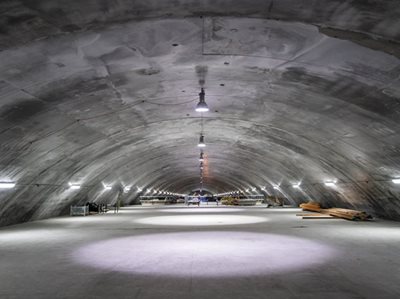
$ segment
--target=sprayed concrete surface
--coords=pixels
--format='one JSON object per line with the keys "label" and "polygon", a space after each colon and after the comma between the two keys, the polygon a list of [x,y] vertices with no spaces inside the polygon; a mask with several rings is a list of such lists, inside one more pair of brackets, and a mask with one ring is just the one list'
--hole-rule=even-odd
{"label": "sprayed concrete surface", "polygon": [[[114,204],[125,185],[133,188],[121,198],[125,204],[135,203],[147,188],[183,193],[198,189],[200,184],[197,142],[202,129],[206,139],[203,188],[214,193],[257,188],[257,193],[283,196],[272,187],[279,184],[291,205],[311,198],[325,205],[361,209],[388,219],[400,219],[400,187],[392,183],[392,179],[400,176],[400,45],[400,7],[397,0],[377,1],[282,1],[246,0],[212,1],[100,0],[38,1],[13,0],[0,2],[0,180],[17,182],[15,189],[0,191],[0,226],[47,218],[67,214],[70,205],[89,201]],[[201,86],[205,89],[209,112],[201,116],[194,111]],[[69,190],[68,182],[81,183],[81,190]],[[337,188],[326,188],[325,180],[337,180]],[[300,190],[290,187],[297,182],[302,182]],[[113,185],[106,193],[102,184]]]}
{"label": "sprayed concrete surface", "polygon": [[[379,219],[373,222],[353,222],[342,220],[303,220],[295,216],[299,209],[254,207],[250,208],[219,208],[211,205],[207,207],[193,208],[180,207],[158,208],[126,207],[118,214],[109,214],[84,217],[61,217],[7,227],[0,230],[0,298],[132,298],[136,299],[163,298],[283,298],[342,299],[352,298],[362,299],[372,298],[389,299],[400,298],[400,258],[400,224]],[[200,217],[210,224],[198,226]]]}

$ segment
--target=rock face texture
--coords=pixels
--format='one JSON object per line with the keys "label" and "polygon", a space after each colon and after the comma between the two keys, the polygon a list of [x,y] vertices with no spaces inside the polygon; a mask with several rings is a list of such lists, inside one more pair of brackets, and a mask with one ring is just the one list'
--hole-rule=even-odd
{"label": "rock face texture", "polygon": [[[118,197],[131,204],[148,189],[184,193],[199,188],[199,150],[196,146],[202,131],[205,137],[204,188],[215,193],[256,188],[254,193],[285,194],[291,204],[312,198],[323,205],[363,209],[380,217],[400,220],[400,187],[391,181],[400,176],[400,5],[397,1],[263,1],[259,0],[201,1],[182,0],[174,1],[83,0],[53,1],[11,1],[0,2],[0,182],[17,182],[15,189],[0,189],[0,226],[58,215],[68,212],[69,205],[89,201],[114,203]],[[201,115],[194,111],[201,86],[205,91],[210,111]],[[324,185],[325,180],[337,180],[336,187],[331,188]],[[79,190],[69,189],[69,181],[83,185]],[[126,186],[132,186],[126,194],[121,191]],[[301,189],[291,186],[301,181]],[[105,190],[103,185],[112,185],[112,190]],[[280,190],[273,189],[273,185],[280,185]]]}

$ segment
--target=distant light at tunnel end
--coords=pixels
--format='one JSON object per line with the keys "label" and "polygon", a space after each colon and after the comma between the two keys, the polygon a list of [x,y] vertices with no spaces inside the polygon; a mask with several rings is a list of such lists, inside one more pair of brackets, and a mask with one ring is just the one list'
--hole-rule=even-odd
{"label": "distant light at tunnel end", "polygon": [[397,179],[392,179],[392,182],[395,184],[400,184],[400,178],[395,178]]}

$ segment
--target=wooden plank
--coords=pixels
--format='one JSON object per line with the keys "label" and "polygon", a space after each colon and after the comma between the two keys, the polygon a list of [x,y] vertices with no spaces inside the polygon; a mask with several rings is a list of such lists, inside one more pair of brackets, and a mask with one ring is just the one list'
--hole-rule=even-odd
{"label": "wooden plank", "polygon": [[296,216],[321,216],[324,214],[318,213],[297,213]]}
{"label": "wooden plank", "polygon": [[312,202],[307,202],[309,203],[304,203],[300,204],[300,206],[303,210],[307,211],[320,212],[321,208],[319,204],[320,203]]}
{"label": "wooden plank", "polygon": [[328,215],[322,215],[320,216],[303,216],[302,219],[341,219],[339,218]]}
{"label": "wooden plank", "polygon": [[[320,214],[328,215],[344,219],[351,220],[362,220],[364,221],[372,219],[372,216],[364,212],[355,210],[339,208],[335,208],[323,209],[320,207],[319,203],[310,201],[312,202],[303,203],[299,206],[305,211],[316,212]],[[311,213],[309,215],[305,213],[300,213],[296,216],[311,217],[318,217]],[[331,219],[328,217],[323,217],[319,219]],[[302,218],[305,219],[310,219],[308,218]]]}

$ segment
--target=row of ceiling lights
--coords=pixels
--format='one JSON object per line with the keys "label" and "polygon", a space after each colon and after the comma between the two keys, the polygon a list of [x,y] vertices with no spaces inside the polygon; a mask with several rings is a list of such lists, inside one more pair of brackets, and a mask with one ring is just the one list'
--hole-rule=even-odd
{"label": "row of ceiling lights", "polygon": [[[257,188],[253,187],[252,188],[248,188],[244,190],[230,191],[223,193],[213,194],[216,196],[232,195],[236,194],[253,192],[257,191]],[[330,181],[325,181],[324,184],[325,186],[330,187],[336,187],[336,180],[332,180]],[[301,189],[301,182],[293,184],[291,186],[296,189]],[[395,184],[400,184],[400,178],[390,180]],[[281,188],[279,185],[275,185],[274,184],[273,189],[277,190],[281,190]],[[260,187],[261,191],[266,191],[266,187]]]}
{"label": "row of ceiling lights", "polygon": [[[175,193],[167,191],[157,190],[158,189],[147,188],[145,192],[144,190],[144,194],[161,195],[170,195],[181,196],[184,194]],[[80,185],[76,184],[69,183],[71,189],[80,189]],[[131,191],[131,186],[125,186],[123,190],[125,194]],[[110,190],[112,189],[112,185],[107,185],[103,183],[104,190]],[[139,187],[137,187],[137,192],[143,192],[143,188]]]}
{"label": "row of ceiling lights", "polygon": [[[256,192],[257,190],[257,188],[256,187],[253,187],[245,189],[242,191],[240,190],[236,191],[232,191],[218,194],[215,195],[219,196],[221,195],[236,194],[243,193]],[[331,187],[335,187],[336,185],[336,181],[327,181],[323,183],[326,184],[324,185]],[[292,183],[292,187],[296,189],[300,189],[301,182],[293,184]],[[273,189],[278,190],[279,190],[282,188],[278,185],[273,185]],[[266,191],[266,187],[260,187],[261,191]]]}
{"label": "row of ceiling lights", "polygon": [[[149,188],[144,192],[149,194],[152,190],[154,194],[155,193],[160,194],[175,195],[183,195],[185,194],[174,193],[167,191],[162,191],[154,189]],[[0,189],[11,189],[18,185],[14,182],[0,182]],[[77,183],[72,183],[68,183],[70,189],[74,189],[76,190],[81,188],[81,185]],[[332,180],[330,181],[325,181],[324,184],[329,187],[336,187],[336,180]],[[239,190],[237,191],[233,191],[217,194],[215,195],[223,195],[235,193],[243,192]],[[257,188],[253,187],[252,188],[248,188],[244,190],[244,192],[248,192],[253,191],[251,192],[257,191]],[[113,185],[107,185],[103,183],[104,190],[111,190]],[[124,186],[124,192],[128,193],[131,189],[131,186]],[[400,178],[390,180],[395,184],[400,184]],[[201,152],[199,161],[202,163],[204,160],[204,154],[205,153]],[[300,188],[301,183],[292,184],[292,188]],[[278,190],[282,188],[278,185],[274,185],[273,188]],[[137,192],[142,192],[143,188],[137,186]],[[267,191],[265,187],[259,188],[263,191]]]}
{"label": "row of ceiling lights", "polygon": [[[199,169],[200,167],[200,192],[202,191],[203,187],[203,180],[204,160],[204,153],[203,148],[205,148],[206,147],[204,134],[203,129],[203,118],[201,118],[201,132],[199,140],[198,147],[201,149],[200,154],[199,163],[200,161]],[[204,88],[201,88],[201,92],[199,94],[199,101],[197,105],[196,106],[195,111],[198,112],[202,113],[204,112],[208,112],[209,110],[207,103],[205,101],[205,95]]]}
{"label": "row of ceiling lights", "polygon": [[[147,194],[152,193],[152,194],[163,195],[168,195],[183,196],[184,194],[175,193],[167,191],[156,190],[156,189],[152,190],[151,188],[147,188],[145,192],[143,193]],[[15,188],[17,184],[14,182],[0,182],[0,189],[10,189]],[[77,190],[81,189],[82,185],[78,183],[73,183],[69,182],[68,185],[70,190]],[[111,185],[107,185],[103,183],[103,186],[104,190],[110,190],[114,187]],[[124,192],[127,193],[131,190],[131,186],[125,186],[123,189]],[[139,192],[143,192],[143,188],[139,187],[137,187],[137,191]],[[39,184],[34,184],[37,185],[41,185]]]}

